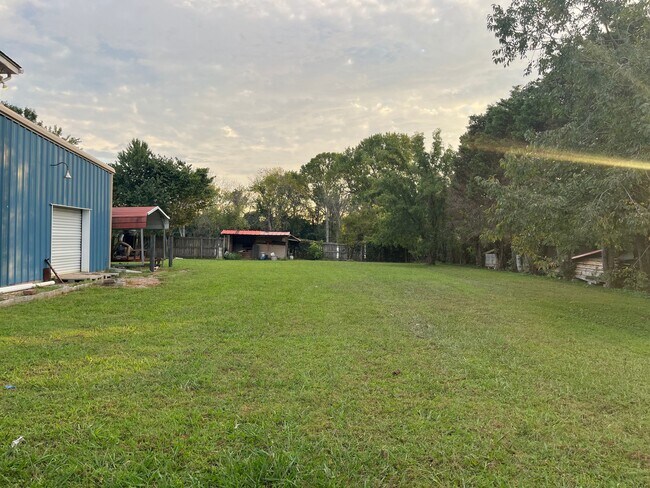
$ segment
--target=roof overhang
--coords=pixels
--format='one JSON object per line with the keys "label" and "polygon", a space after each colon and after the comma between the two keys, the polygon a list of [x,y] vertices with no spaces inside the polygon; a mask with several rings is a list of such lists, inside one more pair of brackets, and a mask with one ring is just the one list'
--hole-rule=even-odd
{"label": "roof overhang", "polygon": [[241,230],[227,229],[221,231],[221,236],[238,236],[261,237],[285,237],[291,241],[300,242],[300,239],[294,236],[288,231],[269,231],[247,230]]}
{"label": "roof overhang", "polygon": [[228,229],[221,231],[221,235],[229,235],[252,236],[274,236],[287,237],[291,235],[289,231],[269,231],[247,230],[236,230]]}
{"label": "roof overhang", "polygon": [[15,75],[23,73],[23,68],[8,56],[1,51],[0,52],[0,73],[11,76],[11,75]]}
{"label": "roof overhang", "polygon": [[586,257],[593,256],[600,254],[602,254],[602,250],[596,250],[590,252],[574,256],[570,259],[574,260]]}

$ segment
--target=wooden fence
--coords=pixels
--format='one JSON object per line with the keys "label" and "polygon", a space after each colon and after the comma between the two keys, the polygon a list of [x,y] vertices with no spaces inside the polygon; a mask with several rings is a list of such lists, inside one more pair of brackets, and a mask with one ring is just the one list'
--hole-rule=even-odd
{"label": "wooden fence", "polygon": [[342,244],[334,243],[323,243],[323,247],[324,259],[329,260],[337,260],[344,261],[349,259],[348,246]]}
{"label": "wooden fence", "polygon": [[[188,237],[181,237],[175,236],[173,240],[173,251],[174,257],[205,259],[216,259],[222,257],[222,240],[218,238]],[[163,257],[163,243],[162,236],[156,237],[156,257]]]}

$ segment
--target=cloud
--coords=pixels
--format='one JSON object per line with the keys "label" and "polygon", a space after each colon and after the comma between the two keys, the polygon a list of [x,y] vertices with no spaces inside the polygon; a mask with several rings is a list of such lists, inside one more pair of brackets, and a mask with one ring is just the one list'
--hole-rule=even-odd
{"label": "cloud", "polygon": [[238,138],[239,134],[233,129],[229,126],[227,125],[223,127],[222,126],[222,130],[226,138]]}
{"label": "cloud", "polygon": [[134,136],[147,140],[156,152],[183,159],[196,166],[208,166],[215,175],[244,182],[262,167],[279,166],[295,169],[320,151],[341,151],[373,133],[391,130],[429,134],[439,126],[447,143],[455,144],[467,124],[467,116],[506,95],[512,85],[522,83],[521,70],[516,66],[507,70],[492,64],[491,51],[496,44],[484,23],[492,0],[328,0],[162,0],[155,2],[89,2],[81,0],[3,0],[0,18],[2,49],[23,66],[25,73],[12,79],[2,97],[15,104],[34,107],[46,123],[62,125],[65,131],[82,138],[85,150],[110,163]]}

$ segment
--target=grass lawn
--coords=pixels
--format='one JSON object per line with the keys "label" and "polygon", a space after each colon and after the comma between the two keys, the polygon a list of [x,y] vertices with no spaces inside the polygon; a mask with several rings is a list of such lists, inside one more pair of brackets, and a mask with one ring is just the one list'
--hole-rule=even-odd
{"label": "grass lawn", "polygon": [[[359,263],[204,261],[177,260],[172,271],[160,271],[161,286],[138,289],[95,287],[57,298],[0,309],[0,384],[15,384],[16,390],[0,389],[0,486],[137,486],[238,486],[412,486],[451,485],[648,486],[650,482],[650,299],[645,296],[521,275],[458,267]],[[11,441],[22,435],[26,441],[12,450]]]}

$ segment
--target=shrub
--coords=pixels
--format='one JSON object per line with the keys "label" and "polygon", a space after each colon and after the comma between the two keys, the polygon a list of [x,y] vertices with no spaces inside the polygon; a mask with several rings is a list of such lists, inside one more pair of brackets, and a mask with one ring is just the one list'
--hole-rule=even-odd
{"label": "shrub", "polygon": [[559,263],[558,267],[556,271],[556,275],[564,279],[570,280],[575,278],[576,264],[571,258],[567,256],[562,258]]}
{"label": "shrub", "polygon": [[241,260],[242,258],[241,254],[234,252],[225,252],[223,258],[226,260]]}
{"label": "shrub", "polygon": [[300,247],[298,248],[297,257],[301,259],[308,259],[313,261],[317,259],[323,259],[324,254],[323,251],[323,246],[320,242],[316,241],[310,241],[304,240],[300,243]]}
{"label": "shrub", "polygon": [[323,247],[321,243],[316,241],[312,241],[307,249],[305,253],[305,258],[311,260],[318,260],[323,259],[324,255]]}
{"label": "shrub", "polygon": [[630,266],[626,267],[617,268],[607,273],[606,274],[611,286],[615,288],[625,288],[637,291],[648,291],[650,288],[650,281],[647,274],[636,267]]}

